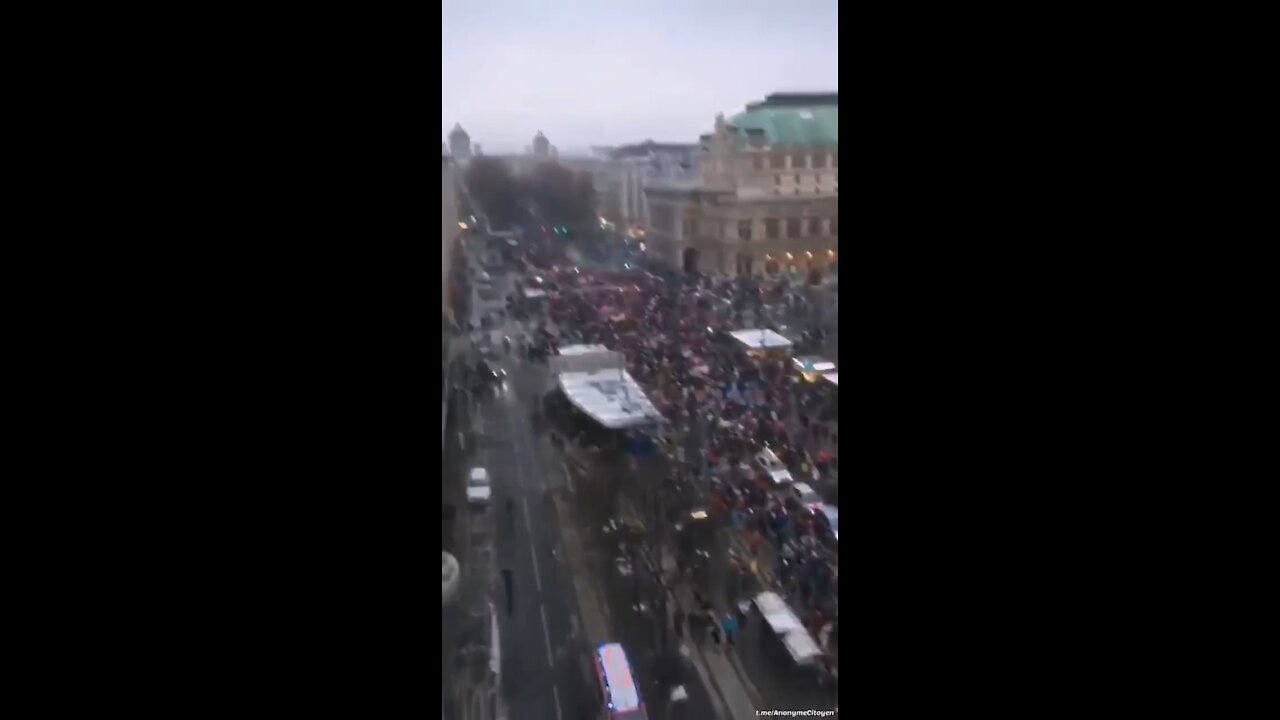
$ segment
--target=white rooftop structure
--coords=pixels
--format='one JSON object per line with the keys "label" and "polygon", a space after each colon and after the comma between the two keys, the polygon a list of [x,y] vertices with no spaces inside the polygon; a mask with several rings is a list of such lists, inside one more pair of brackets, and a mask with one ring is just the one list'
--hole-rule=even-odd
{"label": "white rooftop structure", "polygon": [[738,330],[729,334],[749,349],[780,349],[792,347],[792,342],[778,333],[767,329],[753,329],[751,330]]}
{"label": "white rooftop structure", "polygon": [[756,598],[755,601],[765,620],[776,633],[783,635],[797,629],[803,629],[803,625],[795,614],[781,598],[778,594],[770,591],[760,593]]}
{"label": "white rooftop structure", "polygon": [[838,372],[825,373],[823,377],[828,381],[834,385],[838,386]]}
{"label": "white rooftop structure", "polygon": [[611,351],[602,345],[592,345],[581,344],[563,346],[557,355],[549,358],[549,366],[553,373],[560,374],[570,372],[583,372],[609,369],[617,373],[625,368],[625,357],[620,353]]}
{"label": "white rooftop structure", "polygon": [[811,636],[807,631],[788,633],[783,639],[784,644],[795,662],[799,664],[808,664],[813,662],[823,654]]}
{"label": "white rooftop structure", "polygon": [[613,368],[595,370],[559,373],[557,384],[571,403],[603,426],[610,429],[622,429],[642,426],[661,422],[663,417],[645,395],[638,383],[624,370]]}
{"label": "white rooftop structure", "polygon": [[795,614],[782,598],[773,592],[762,592],[756,596],[755,602],[768,624],[781,639],[795,662],[805,664],[812,662],[823,654]]}
{"label": "white rooftop structure", "polygon": [[606,353],[610,351],[602,345],[577,344],[579,345],[570,345],[564,346],[559,349],[559,355],[564,356],[570,356],[583,355],[595,353]]}
{"label": "white rooftop structure", "polygon": [[837,370],[835,363],[815,357],[805,357],[803,358],[794,358],[793,363],[800,371],[808,373],[824,373]]}

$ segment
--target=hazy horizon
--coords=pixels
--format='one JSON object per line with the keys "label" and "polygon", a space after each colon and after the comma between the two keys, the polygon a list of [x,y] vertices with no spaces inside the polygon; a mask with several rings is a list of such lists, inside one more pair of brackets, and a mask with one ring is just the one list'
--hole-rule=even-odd
{"label": "hazy horizon", "polygon": [[490,154],[521,153],[540,129],[563,156],[584,152],[592,145],[614,145],[649,140],[695,144],[699,135],[711,130],[717,112],[733,115],[749,103],[777,91],[838,91],[838,13],[836,0],[739,0],[731,4],[706,0],[614,0],[604,3],[581,0],[551,0],[537,4],[524,0],[444,0],[442,10],[442,141],[457,122]]}

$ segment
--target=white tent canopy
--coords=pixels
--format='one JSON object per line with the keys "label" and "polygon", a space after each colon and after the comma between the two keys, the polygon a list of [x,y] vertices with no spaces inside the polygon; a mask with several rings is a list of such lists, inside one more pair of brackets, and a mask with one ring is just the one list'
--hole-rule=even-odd
{"label": "white tent canopy", "polygon": [[789,633],[783,638],[783,642],[792,658],[799,664],[808,664],[821,657],[822,651],[807,631],[801,630]]}
{"label": "white tent canopy", "polygon": [[606,353],[611,352],[603,345],[576,344],[578,345],[567,345],[560,348],[558,354],[561,356],[573,356],[590,354],[595,353]]}
{"label": "white tent canopy", "polygon": [[591,371],[561,373],[558,379],[559,387],[573,405],[606,428],[621,429],[641,426],[661,422],[663,417],[645,395],[638,383],[625,371],[614,369],[603,369]]}
{"label": "white tent canopy", "polygon": [[562,346],[558,354],[549,359],[549,365],[553,373],[583,372],[610,369],[616,373],[625,367],[625,359],[621,353],[610,351],[602,345],[591,345],[580,344]]}
{"label": "white tent canopy", "polygon": [[836,367],[835,363],[816,357],[806,357],[802,358],[794,358],[793,363],[799,371],[809,373],[823,373],[835,371]]}
{"label": "white tent canopy", "polygon": [[826,373],[823,377],[832,384],[838,386],[838,372],[832,372]]}
{"label": "white tent canopy", "polygon": [[782,641],[788,652],[797,664],[808,664],[823,654],[821,650],[795,614],[780,596],[773,592],[767,591],[757,595],[755,602],[765,620]]}
{"label": "white tent canopy", "polygon": [[752,330],[738,330],[729,334],[749,349],[784,349],[792,346],[792,342],[778,333],[767,329],[756,329]]}
{"label": "white tent canopy", "polygon": [[770,591],[759,593],[755,600],[757,606],[772,629],[781,636],[798,629],[803,629],[803,625],[795,614],[777,594]]}

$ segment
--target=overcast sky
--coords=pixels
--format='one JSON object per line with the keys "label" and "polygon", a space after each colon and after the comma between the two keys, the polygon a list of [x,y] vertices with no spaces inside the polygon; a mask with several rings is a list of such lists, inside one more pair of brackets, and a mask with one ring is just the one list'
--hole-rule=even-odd
{"label": "overcast sky", "polygon": [[730,116],[747,104],[777,90],[838,91],[838,0],[442,0],[442,140],[457,122],[490,153],[522,151],[539,129],[562,151],[641,141],[696,142],[698,135],[710,131],[717,111]]}

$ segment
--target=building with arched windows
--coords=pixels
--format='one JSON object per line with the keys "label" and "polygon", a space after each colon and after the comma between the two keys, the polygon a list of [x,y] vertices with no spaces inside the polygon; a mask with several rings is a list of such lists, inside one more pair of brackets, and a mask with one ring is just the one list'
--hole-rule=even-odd
{"label": "building with arched windows", "polygon": [[648,243],[652,251],[674,266],[731,275],[787,273],[815,281],[838,268],[838,93],[775,93],[728,119],[717,115],[713,132],[702,136],[698,155],[698,183],[657,183],[644,189],[649,212]]}

